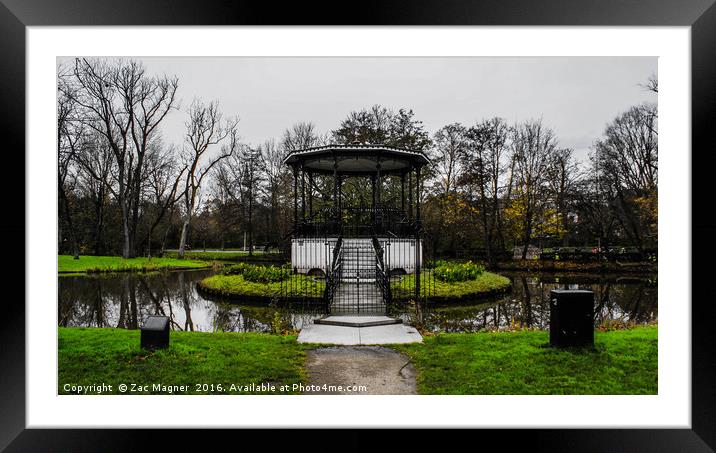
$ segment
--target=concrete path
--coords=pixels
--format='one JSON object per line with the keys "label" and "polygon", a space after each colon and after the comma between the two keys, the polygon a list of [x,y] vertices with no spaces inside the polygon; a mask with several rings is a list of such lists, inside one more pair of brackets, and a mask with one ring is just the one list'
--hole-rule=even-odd
{"label": "concrete path", "polygon": [[307,369],[309,378],[309,385],[303,393],[308,394],[359,394],[388,395],[417,394],[415,377],[416,373],[407,356],[390,349],[378,346],[361,347],[335,347],[321,348],[308,351]]}
{"label": "concrete path", "polygon": [[[401,324],[379,325],[360,327],[337,325],[313,324],[304,325],[298,337],[298,343],[312,343],[342,345],[371,345],[417,343],[422,342],[422,337],[417,330],[412,327]],[[333,316],[329,318],[339,324],[341,319],[350,320],[357,317],[343,317]],[[376,317],[366,317],[366,321],[375,321]]]}

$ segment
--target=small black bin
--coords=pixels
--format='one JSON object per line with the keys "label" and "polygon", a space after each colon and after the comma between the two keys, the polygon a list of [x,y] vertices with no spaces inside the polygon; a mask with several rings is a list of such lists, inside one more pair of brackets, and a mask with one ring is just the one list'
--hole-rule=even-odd
{"label": "small black bin", "polygon": [[559,289],[550,291],[550,345],[557,347],[581,347],[594,346],[594,292],[587,290],[574,290]]}
{"label": "small black bin", "polygon": [[165,316],[150,316],[147,317],[141,330],[141,337],[140,344],[141,348],[151,350],[163,348],[167,348],[169,345],[169,318]]}

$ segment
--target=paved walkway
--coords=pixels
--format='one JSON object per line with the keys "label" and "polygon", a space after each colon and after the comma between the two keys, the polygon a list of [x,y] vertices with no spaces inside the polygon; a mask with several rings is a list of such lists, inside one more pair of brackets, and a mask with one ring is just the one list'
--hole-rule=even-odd
{"label": "paved walkway", "polygon": [[[412,327],[401,324],[376,325],[364,326],[368,324],[379,324],[383,321],[388,322],[393,319],[383,316],[379,317],[373,316],[369,317],[349,316],[332,316],[326,319],[331,320],[338,324],[347,324],[349,325],[311,324],[304,326],[298,337],[298,343],[312,343],[342,345],[371,345],[417,343],[422,342],[422,337],[417,330]],[[357,325],[362,327],[349,326],[350,324]]]}
{"label": "paved walkway", "polygon": [[321,348],[308,351],[307,368],[310,386],[303,394],[385,394],[389,395],[410,394],[417,394],[415,377],[416,373],[407,356],[390,349],[378,346],[365,346],[361,347],[335,347]]}

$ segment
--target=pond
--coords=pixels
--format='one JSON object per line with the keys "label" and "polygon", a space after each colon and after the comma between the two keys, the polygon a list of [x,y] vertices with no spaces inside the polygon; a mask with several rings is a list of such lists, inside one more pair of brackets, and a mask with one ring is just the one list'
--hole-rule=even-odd
{"label": "pond", "polygon": [[[137,329],[147,315],[161,314],[170,317],[172,329],[190,331],[270,332],[282,328],[301,329],[303,325],[324,315],[314,308],[291,308],[239,305],[203,297],[197,290],[196,283],[216,271],[210,270],[162,272],[145,274],[126,273],[63,277],[59,278],[58,325],[65,327],[112,327]],[[501,296],[478,300],[474,304],[444,307],[430,307],[421,314],[424,328],[434,331],[461,332],[517,326],[544,329],[549,328],[549,292],[555,288],[590,289],[595,292],[595,321],[597,325],[615,322],[641,324],[657,321],[657,286],[655,277],[575,274],[531,273],[502,273],[514,282],[511,291]],[[415,319],[415,311],[413,307],[396,308],[393,314],[411,322]]]}

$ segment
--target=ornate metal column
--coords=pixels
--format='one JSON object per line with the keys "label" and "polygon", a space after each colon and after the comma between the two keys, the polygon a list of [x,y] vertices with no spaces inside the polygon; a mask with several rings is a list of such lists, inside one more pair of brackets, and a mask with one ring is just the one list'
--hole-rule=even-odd
{"label": "ornate metal column", "polygon": [[376,163],[376,181],[375,185],[376,189],[376,199],[374,228],[376,232],[382,232],[382,225],[383,217],[381,196],[382,192],[382,186],[381,169],[380,156],[378,156]]}
{"label": "ornate metal column", "polygon": [[374,225],[375,224],[375,220],[376,200],[376,184],[375,175],[373,174],[372,173],[370,177],[371,181],[372,194],[371,203],[371,221]]}
{"label": "ornate metal column", "polygon": [[338,165],[336,157],[334,156],[333,174],[334,182],[334,186],[333,203],[332,208],[334,212],[336,222],[340,222],[340,211],[338,203],[339,195],[339,179],[337,171]]}
{"label": "ornate metal column", "polygon": [[421,182],[420,178],[421,174],[421,168],[420,166],[416,168],[416,192],[415,196],[416,216],[416,223],[419,229],[421,222]]}
{"label": "ornate metal column", "polygon": [[412,185],[413,178],[412,173],[412,169],[410,169],[408,175],[409,179],[408,192],[408,219],[412,220],[413,216],[413,194],[412,190],[413,184]]}
{"label": "ornate metal column", "polygon": [[298,169],[296,165],[293,165],[292,170],[293,168],[294,185],[293,183],[294,201],[294,233],[298,226]]}
{"label": "ornate metal column", "polygon": [[405,205],[405,173],[401,173],[401,212],[403,216],[406,216]]}
{"label": "ornate metal column", "polygon": [[343,182],[346,177],[345,175],[339,175],[338,178],[338,204],[339,220],[343,221],[342,220],[343,194],[342,187],[343,189]]}
{"label": "ornate metal column", "polygon": [[302,221],[305,222],[306,218],[306,189],[305,185],[306,181],[305,175],[306,173],[302,163],[301,166],[301,201]]}
{"label": "ornate metal column", "polygon": [[313,217],[313,172],[309,170],[308,174],[309,180],[309,217]]}
{"label": "ornate metal column", "polygon": [[419,304],[421,283],[421,250],[420,231],[421,227],[420,214],[420,176],[421,168],[419,165],[416,169],[416,190],[415,194],[416,210],[415,237],[415,291],[416,303],[417,301]]}

